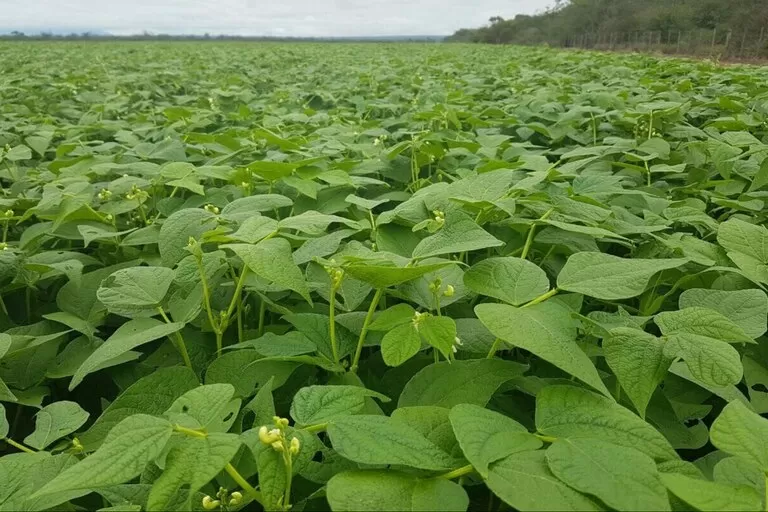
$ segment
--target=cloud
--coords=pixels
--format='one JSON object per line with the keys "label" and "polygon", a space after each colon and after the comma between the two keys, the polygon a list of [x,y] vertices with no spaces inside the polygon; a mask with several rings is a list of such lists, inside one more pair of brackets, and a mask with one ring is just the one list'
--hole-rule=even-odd
{"label": "cloud", "polygon": [[2,30],[42,31],[95,30],[125,35],[148,31],[156,33],[186,34],[221,33],[245,35],[329,36],[430,35],[449,34],[462,27],[475,27],[486,23],[490,16],[512,17],[520,13],[531,14],[547,7],[552,0],[281,0],[3,0]]}

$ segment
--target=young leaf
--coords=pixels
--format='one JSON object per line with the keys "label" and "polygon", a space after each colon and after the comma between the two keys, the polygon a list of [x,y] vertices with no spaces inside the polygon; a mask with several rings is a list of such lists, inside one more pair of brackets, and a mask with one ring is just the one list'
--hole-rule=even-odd
{"label": "young leaf", "polygon": [[768,295],[763,291],[758,289],[738,290],[724,290],[702,289],[697,288],[683,291],[679,299],[679,307],[683,309],[697,306],[714,310],[728,318],[737,325],[752,339],[762,336],[768,329]]}
{"label": "young leaf", "polygon": [[82,409],[79,404],[69,401],[61,401],[50,404],[36,413],[36,426],[35,431],[24,439],[24,443],[39,450],[43,450],[49,445],[59,439],[76,431],[88,420],[89,413]]}
{"label": "young leaf", "polygon": [[732,455],[737,456],[754,463],[764,472],[768,471],[768,447],[765,442],[768,437],[768,420],[750,410],[742,403],[738,401],[733,401],[726,406],[712,425],[710,432],[711,441],[717,448]]}
{"label": "young leaf", "polygon": [[474,222],[470,217],[458,210],[451,210],[446,214],[444,227],[435,234],[423,239],[414,249],[412,257],[422,259],[447,254],[471,251],[504,245],[505,244],[488,233]]}
{"label": "young leaf", "polygon": [[464,284],[476,293],[499,299],[514,306],[522,305],[546,293],[549,289],[550,284],[546,273],[535,264],[521,258],[507,257],[485,259],[471,267],[464,275]]}
{"label": "young leaf", "polygon": [[688,259],[630,259],[620,258],[609,254],[589,252],[581,252],[572,255],[568,260],[558,276],[557,284],[560,289],[605,300],[617,300],[631,298],[641,294],[646,288],[652,276],[661,271],[678,267],[687,263]]}
{"label": "young leaf", "polygon": [[415,311],[412,306],[406,303],[400,303],[385,310],[376,316],[374,321],[369,326],[369,330],[374,331],[389,331],[396,327],[411,321],[413,318]]}
{"label": "young leaf", "polygon": [[732,486],[673,473],[661,474],[662,481],[670,492],[690,505],[703,512],[738,511],[756,511],[761,510],[761,497],[754,488],[743,486]]}
{"label": "young leaf", "polygon": [[645,418],[645,412],[652,395],[665,376],[672,360],[664,355],[664,344],[662,340],[641,330],[627,327],[620,327],[609,330],[609,334],[603,341],[603,351],[607,363],[618,379],[622,387],[639,413],[641,417]]}
{"label": "young leaf", "polygon": [[185,257],[189,255],[186,249],[190,238],[200,239],[204,233],[215,228],[217,224],[216,216],[204,209],[198,208],[187,208],[172,213],[161,226],[158,245],[163,265],[170,267],[174,266]]}
{"label": "young leaf", "polygon": [[744,332],[742,328],[725,316],[714,310],[697,306],[693,306],[676,311],[669,311],[660,313],[654,318],[654,322],[658,325],[664,335],[668,335],[680,333],[687,333],[707,337],[732,343],[754,343],[753,339]]}
{"label": "young leaf", "polygon": [[393,510],[408,511],[465,512],[469,504],[469,499],[464,489],[456,483],[441,478],[425,479],[418,479],[409,474],[392,471],[351,471],[337,474],[328,482],[326,494],[332,510],[342,512],[374,511],[383,512]]}
{"label": "young leaf", "polygon": [[235,420],[240,409],[241,400],[234,398],[235,388],[229,384],[208,384],[191,390],[175,400],[171,407],[166,411],[166,415],[174,421],[181,423],[188,428],[203,429],[208,432],[227,432]]}
{"label": "young leaf", "polygon": [[161,306],[175,275],[171,269],[163,267],[132,267],[114,272],[103,281],[97,292],[97,296],[100,302],[106,306],[110,312],[131,318],[139,316],[153,316],[157,314],[157,309]]}
{"label": "young leaf", "polygon": [[594,439],[558,439],[546,451],[546,458],[549,468],[555,476],[578,491],[595,496],[610,507],[619,510],[671,510],[665,487],[662,483],[654,461],[649,457],[637,450]]}
{"label": "young leaf", "polygon": [[381,354],[386,365],[394,367],[399,366],[417,354],[421,349],[422,343],[418,332],[412,324],[409,318],[408,322],[393,328],[386,333],[382,339],[381,344]]}
{"label": "young leaf", "polygon": [[697,379],[706,384],[722,387],[739,383],[743,375],[743,368],[740,355],[737,350],[725,342],[711,338],[687,333],[679,333],[665,336],[664,355],[668,358],[673,359],[680,357],[684,359],[692,375]]}
{"label": "young leaf", "polygon": [[365,282],[377,289],[385,288],[398,285],[418,278],[424,275],[454,264],[454,262],[443,262],[407,267],[402,267],[381,265],[363,264],[352,264],[345,267],[345,271],[352,277]]}
{"label": "young leaf", "polygon": [[427,316],[418,325],[418,332],[428,344],[440,351],[446,359],[452,355],[457,333],[455,321],[451,318],[443,316]]}
{"label": "young leaf", "polygon": [[548,301],[526,308],[520,308],[499,304],[481,304],[475,307],[476,315],[491,333],[513,346],[517,346],[528,351],[574,376],[606,395],[610,395],[592,362],[576,343],[576,326],[568,309],[553,301]]}
{"label": "young leaf", "polygon": [[300,389],[294,396],[290,411],[291,417],[300,425],[309,425],[328,422],[340,417],[355,414],[361,411],[365,405],[365,397],[375,397],[384,402],[390,402],[389,398],[377,392],[362,387],[339,385],[337,386],[307,386]]}

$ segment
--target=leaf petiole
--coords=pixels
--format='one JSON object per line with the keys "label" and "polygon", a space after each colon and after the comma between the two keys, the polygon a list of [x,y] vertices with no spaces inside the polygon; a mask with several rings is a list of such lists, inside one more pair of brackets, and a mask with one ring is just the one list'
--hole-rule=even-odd
{"label": "leaf petiole", "polygon": [[440,478],[451,479],[458,478],[471,473],[475,471],[473,466],[471,464],[458,468],[447,473],[440,475]]}
{"label": "leaf petiole", "polygon": [[384,292],[384,288],[378,288],[375,293],[365,318],[364,322],[350,369],[351,374],[357,372],[359,360],[361,355],[368,329],[368,327],[371,322],[379,302]]}

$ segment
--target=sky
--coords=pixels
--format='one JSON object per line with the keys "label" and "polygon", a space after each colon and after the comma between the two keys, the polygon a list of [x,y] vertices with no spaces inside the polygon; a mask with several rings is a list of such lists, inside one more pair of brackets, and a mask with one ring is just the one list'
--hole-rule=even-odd
{"label": "sky", "polygon": [[137,34],[145,30],[154,33],[183,34],[223,34],[300,37],[411,35],[448,35],[460,28],[481,26],[492,16],[513,17],[517,14],[535,14],[551,4],[553,0],[0,0],[0,31],[20,30],[29,33],[45,30],[59,32],[92,30],[121,35]]}

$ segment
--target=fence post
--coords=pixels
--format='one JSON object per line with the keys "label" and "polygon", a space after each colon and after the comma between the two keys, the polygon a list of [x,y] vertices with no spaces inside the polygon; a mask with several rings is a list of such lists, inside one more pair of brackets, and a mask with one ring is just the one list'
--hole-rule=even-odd
{"label": "fence post", "polygon": [[738,58],[742,58],[744,52],[747,35],[747,29],[745,28],[744,30],[742,39],[738,55]]}
{"label": "fence post", "polygon": [[677,41],[676,54],[678,54],[680,53],[681,41],[681,37],[682,31],[680,30],[678,30],[678,36]]}
{"label": "fence post", "polygon": [[761,30],[757,48],[756,57],[760,57],[763,49],[762,46],[765,33],[765,27],[762,27]]}
{"label": "fence post", "polygon": [[732,36],[732,32],[729,28],[729,30],[726,37],[725,46],[722,56],[726,57],[729,53],[729,49],[730,41]]}
{"label": "fence post", "polygon": [[712,41],[711,43],[710,56],[714,53],[714,49],[716,40],[717,32],[717,28],[716,26],[713,30]]}

